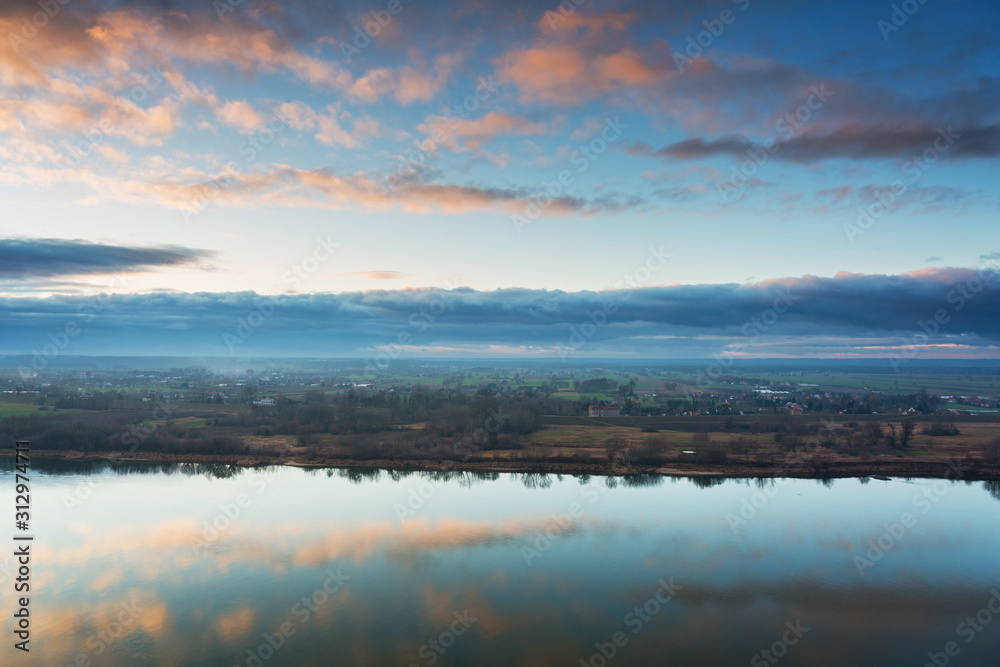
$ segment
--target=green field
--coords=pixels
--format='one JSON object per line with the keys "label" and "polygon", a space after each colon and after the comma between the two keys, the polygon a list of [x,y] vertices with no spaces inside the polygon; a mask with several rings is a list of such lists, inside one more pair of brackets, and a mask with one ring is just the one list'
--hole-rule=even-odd
{"label": "green field", "polygon": [[[803,389],[845,391],[864,389],[899,394],[915,394],[923,390],[934,395],[986,395],[995,396],[1000,390],[1000,378],[993,376],[977,376],[953,374],[948,375],[919,372],[907,372],[904,366],[902,372],[894,374],[891,370],[884,373],[773,373],[734,374],[738,377],[749,377],[774,383],[790,385],[792,389]],[[736,391],[752,389],[748,384],[731,384],[727,382],[713,382],[702,388],[707,389]],[[676,382],[696,385],[699,378],[697,374],[681,373],[676,376]],[[814,387],[799,387],[804,384],[818,386]]]}
{"label": "green field", "polygon": [[[46,414],[46,411],[39,412],[39,406],[35,403],[8,401],[0,401],[0,418],[14,416],[23,416],[37,413]],[[47,405],[50,413],[53,407]]]}

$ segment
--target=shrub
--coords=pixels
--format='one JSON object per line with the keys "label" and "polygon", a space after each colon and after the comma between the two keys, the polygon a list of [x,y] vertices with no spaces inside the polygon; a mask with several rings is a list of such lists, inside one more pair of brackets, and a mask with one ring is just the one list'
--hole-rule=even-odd
{"label": "shrub", "polygon": [[619,461],[624,463],[628,463],[628,449],[625,439],[620,437],[613,436],[607,438],[604,442],[605,453],[609,461],[614,462]]}
{"label": "shrub", "polygon": [[701,464],[719,465],[728,462],[728,456],[720,444],[712,444],[707,448],[697,451],[693,457],[695,462]]}
{"label": "shrub", "polygon": [[309,446],[315,444],[316,429],[310,425],[299,426],[296,433],[298,444],[302,446]]}
{"label": "shrub", "polygon": [[795,452],[801,445],[801,438],[797,435],[785,435],[780,442],[781,450],[787,452]]}
{"label": "shrub", "polygon": [[921,433],[925,435],[938,436],[954,436],[962,434],[956,426],[954,422],[932,422],[934,423],[924,425],[921,430]]}
{"label": "shrub", "polygon": [[667,445],[666,441],[660,438],[655,437],[646,439],[640,444],[632,448],[632,459],[634,463],[645,465],[657,465],[667,461],[666,451]]}
{"label": "shrub", "polygon": [[742,454],[744,455],[749,453],[750,447],[749,441],[743,437],[738,437],[729,441],[729,447],[730,453],[735,455]]}
{"label": "shrub", "polygon": [[1000,462],[1000,437],[993,439],[985,445],[983,449],[983,459],[992,463]]}

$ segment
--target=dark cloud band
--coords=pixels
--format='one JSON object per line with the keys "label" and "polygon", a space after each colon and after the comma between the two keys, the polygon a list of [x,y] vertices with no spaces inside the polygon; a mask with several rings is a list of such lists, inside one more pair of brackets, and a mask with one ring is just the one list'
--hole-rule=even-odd
{"label": "dark cloud band", "polygon": [[[4,354],[26,353],[72,321],[81,328],[76,353],[100,354],[124,347],[169,354],[226,352],[226,337],[240,339],[235,348],[242,354],[277,355],[357,355],[385,346],[424,347],[445,357],[450,349],[496,346],[545,350],[571,349],[592,357],[608,351],[669,356],[673,340],[715,340],[716,349],[730,341],[751,344],[780,342],[791,350],[807,347],[810,341],[842,340],[839,350],[849,354],[861,339],[887,345],[929,345],[976,347],[985,352],[1000,340],[1000,272],[988,262],[983,269],[937,269],[901,275],[841,274],[832,278],[806,277],[749,284],[689,285],[578,292],[512,289],[485,292],[468,289],[381,290],[332,294],[264,296],[253,293],[150,293],[92,297],[0,298],[0,326],[5,332]],[[101,308],[87,308],[97,298]]]}
{"label": "dark cloud band", "polygon": [[98,274],[182,265],[211,257],[214,253],[208,251],[174,246],[139,248],[92,243],[80,240],[46,239],[0,239],[0,280],[22,280],[60,276]]}

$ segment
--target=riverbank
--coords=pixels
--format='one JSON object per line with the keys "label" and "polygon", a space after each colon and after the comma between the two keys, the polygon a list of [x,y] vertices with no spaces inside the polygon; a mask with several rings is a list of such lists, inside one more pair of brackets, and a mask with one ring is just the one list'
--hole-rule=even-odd
{"label": "riverbank", "polygon": [[[423,471],[430,472],[465,471],[489,473],[535,473],[615,476],[641,474],[652,474],[670,477],[780,477],[810,479],[856,478],[879,476],[963,479],[971,481],[1000,481],[1000,464],[992,464],[976,459],[922,459],[899,457],[863,461],[825,459],[818,465],[807,460],[774,461],[766,464],[738,461],[716,464],[675,462],[659,466],[640,465],[626,466],[603,461],[597,462],[469,460],[462,461],[415,459],[374,459],[370,460],[332,459],[316,460],[292,456],[171,454],[155,452],[90,452],[32,449],[31,457],[72,461],[104,461],[120,463],[195,463],[218,464],[252,467],[279,465],[307,468],[352,468]],[[13,457],[13,451],[4,451],[3,456]]]}

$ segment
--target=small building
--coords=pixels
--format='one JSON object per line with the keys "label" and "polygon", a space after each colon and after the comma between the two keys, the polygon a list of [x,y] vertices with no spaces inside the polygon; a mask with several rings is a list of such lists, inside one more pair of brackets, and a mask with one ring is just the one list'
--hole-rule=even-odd
{"label": "small building", "polygon": [[603,406],[595,405],[590,405],[588,411],[588,415],[591,417],[619,417],[621,413],[621,409],[620,406],[614,405],[607,405]]}

